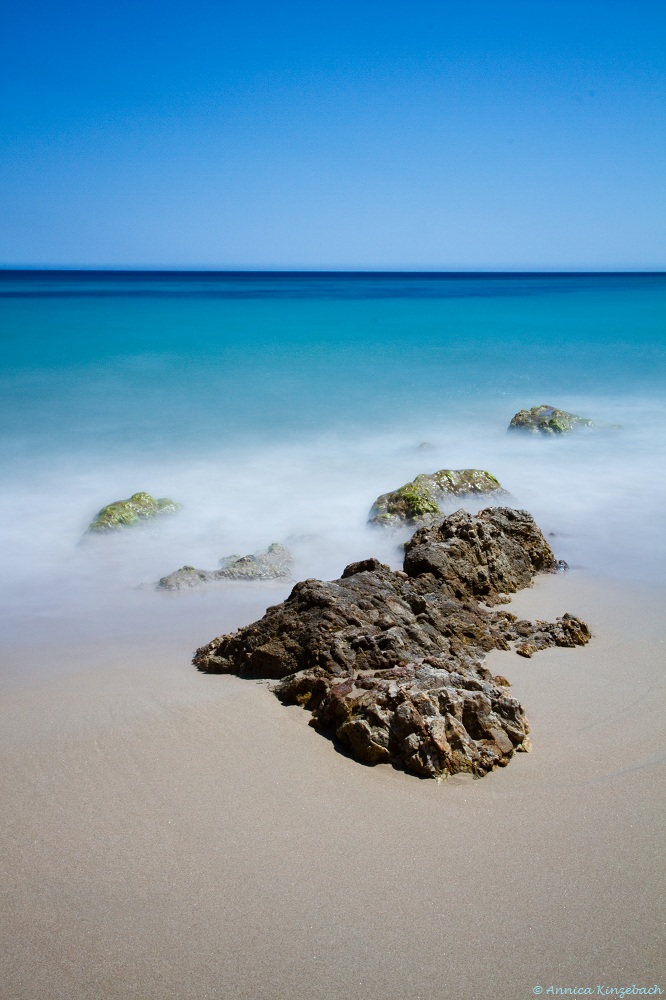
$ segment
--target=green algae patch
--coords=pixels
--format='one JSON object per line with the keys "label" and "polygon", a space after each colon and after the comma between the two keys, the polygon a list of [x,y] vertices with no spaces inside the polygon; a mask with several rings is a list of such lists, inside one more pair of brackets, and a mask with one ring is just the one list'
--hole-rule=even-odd
{"label": "green algae patch", "polygon": [[413,520],[423,515],[439,513],[439,507],[433,499],[428,483],[414,481],[395,491],[396,498],[405,516]]}
{"label": "green algae patch", "polygon": [[404,524],[412,525],[425,523],[440,514],[440,504],[455,499],[477,496],[496,498],[509,496],[497,479],[486,471],[476,469],[454,470],[444,469],[431,474],[420,474],[412,481],[395,490],[378,497],[369,513],[369,523],[381,526],[398,526]]}
{"label": "green algae patch", "polygon": [[168,498],[162,498],[156,499],[146,492],[138,492],[128,499],[114,502],[102,508],[89,526],[88,531],[94,533],[103,533],[137,525],[149,519],[169,513],[175,513],[183,506]]}
{"label": "green algae patch", "polygon": [[517,412],[509,423],[508,431],[521,431],[534,434],[551,435],[560,435],[587,428],[593,428],[596,424],[591,420],[545,404]]}

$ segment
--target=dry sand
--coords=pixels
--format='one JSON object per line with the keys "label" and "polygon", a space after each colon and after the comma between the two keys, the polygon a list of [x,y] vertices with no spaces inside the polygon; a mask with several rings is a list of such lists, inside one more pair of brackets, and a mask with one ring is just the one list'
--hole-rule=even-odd
{"label": "dry sand", "polygon": [[545,618],[570,610],[589,621],[595,638],[585,650],[548,650],[527,661],[511,653],[492,653],[490,667],[508,676],[532,723],[533,751],[481,780],[460,776],[440,784],[397,772],[388,766],[364,767],[340,754],[310,727],[306,711],[280,706],[265,684],[197,673],[188,663],[194,647],[223,629],[212,603],[196,628],[175,628],[161,638],[62,644],[33,642],[7,652],[0,713],[4,818],[0,996],[14,1000],[217,998],[260,1000],[422,1000],[532,997],[534,986],[631,986],[666,986],[663,964],[663,732],[664,598],[573,574],[544,578],[512,602],[518,613]]}

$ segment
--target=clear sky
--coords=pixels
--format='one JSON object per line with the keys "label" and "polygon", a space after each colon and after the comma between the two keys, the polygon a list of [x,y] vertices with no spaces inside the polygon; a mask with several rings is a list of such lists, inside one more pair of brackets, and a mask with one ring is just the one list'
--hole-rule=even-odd
{"label": "clear sky", "polygon": [[5,265],[485,269],[663,269],[666,263],[666,0],[335,0],[246,0],[244,4],[202,0],[121,0],[100,4],[82,0],[7,0],[1,21],[0,262]]}

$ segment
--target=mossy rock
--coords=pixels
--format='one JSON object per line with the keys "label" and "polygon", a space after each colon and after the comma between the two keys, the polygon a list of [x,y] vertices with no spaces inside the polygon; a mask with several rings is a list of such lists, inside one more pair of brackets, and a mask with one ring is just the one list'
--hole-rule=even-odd
{"label": "mossy rock", "polygon": [[146,492],[138,492],[128,499],[114,502],[101,509],[90,525],[88,531],[95,533],[102,533],[136,525],[148,519],[168,513],[173,513],[181,509],[181,505],[168,498],[155,499]]}
{"label": "mossy rock", "polygon": [[453,499],[459,499],[473,496],[504,497],[508,495],[496,478],[486,471],[476,469],[454,470],[444,469],[431,474],[422,474],[398,489],[379,496],[370,511],[368,523],[383,526],[390,526],[423,524],[440,514],[440,504]]}
{"label": "mossy rock", "polygon": [[559,435],[586,428],[591,428],[595,426],[592,420],[556,408],[545,403],[527,410],[522,410],[515,414],[510,423],[508,429],[536,434],[551,435]]}

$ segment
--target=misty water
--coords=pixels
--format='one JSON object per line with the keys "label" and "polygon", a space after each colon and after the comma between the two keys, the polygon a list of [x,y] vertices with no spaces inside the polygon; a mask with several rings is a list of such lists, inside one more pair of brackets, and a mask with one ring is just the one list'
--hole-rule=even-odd
{"label": "misty water", "polygon": [[[114,635],[197,621],[203,607],[220,615],[220,631],[243,624],[288,594],[291,583],[218,583],[201,592],[161,593],[153,586],[158,579],[185,564],[213,570],[224,555],[252,553],[275,541],[286,542],[294,554],[294,578],[337,576],[349,561],[374,555],[398,567],[400,537],[366,527],[368,511],[376,496],[436,468],[482,468],[494,474],[511,494],[510,504],[530,511],[571,570],[653,585],[662,579],[666,552],[664,443],[666,431],[666,279],[655,275],[238,275],[4,272],[0,274],[1,435],[3,478],[0,494],[1,598],[6,638]],[[143,490],[182,502],[183,511],[140,528],[92,538],[85,530],[101,506]],[[546,402],[593,419],[598,429],[555,438],[506,433],[516,410]]]}

